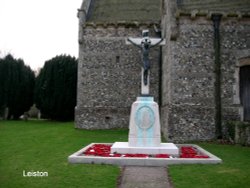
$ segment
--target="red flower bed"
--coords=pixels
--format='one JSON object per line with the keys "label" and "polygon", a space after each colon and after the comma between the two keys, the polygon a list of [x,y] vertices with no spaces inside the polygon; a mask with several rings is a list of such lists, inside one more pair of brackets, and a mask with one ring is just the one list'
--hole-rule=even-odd
{"label": "red flower bed", "polygon": [[88,155],[89,156],[93,155],[94,156],[98,156],[109,157],[110,155],[111,145],[98,144],[94,144],[94,145],[88,148],[84,153],[84,155]]}
{"label": "red flower bed", "polygon": [[167,154],[158,154],[154,156],[156,157],[154,158],[169,158],[171,156]]}
{"label": "red flower bed", "polygon": [[[111,153],[111,145],[99,144],[94,144],[86,150],[83,154],[86,156],[91,156],[110,157],[129,157],[146,158],[150,158],[148,157],[155,158],[170,158],[171,156],[167,154],[158,154],[154,155],[142,154],[127,154]],[[188,146],[184,146],[180,148],[180,157],[178,158],[209,158],[209,156],[203,154],[198,152],[194,147]]]}
{"label": "red flower bed", "polygon": [[181,153],[180,154],[180,158],[209,158],[209,156],[201,154],[198,153],[196,149],[190,146],[188,147],[181,147],[180,149]]}

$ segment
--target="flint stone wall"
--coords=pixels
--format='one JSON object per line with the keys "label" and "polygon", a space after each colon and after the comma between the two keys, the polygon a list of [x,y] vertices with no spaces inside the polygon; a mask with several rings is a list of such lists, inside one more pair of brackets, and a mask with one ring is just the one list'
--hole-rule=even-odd
{"label": "flint stone wall", "polygon": [[[168,141],[179,142],[184,142],[192,140],[209,140],[215,138],[215,106],[214,83],[215,79],[214,68],[213,24],[210,18],[213,10],[213,6],[207,11],[207,5],[205,12],[193,6],[186,10],[181,1],[166,0],[162,2],[162,37],[166,39],[166,44],[162,49],[162,81],[159,77],[159,47],[150,52],[152,65],[151,84],[151,93],[157,101],[161,95],[161,128],[163,135]],[[140,77],[141,69],[139,63],[141,62],[139,49],[131,45],[125,45],[125,37],[141,37],[141,30],[147,28],[154,28],[151,26],[140,27],[141,23],[98,23],[86,24],[90,0],[85,0],[79,12],[79,53],[78,76],[78,91],[76,113],[76,127],[87,129],[101,129],[121,127],[128,127],[130,109],[131,105],[136,99],[140,92]],[[231,7],[226,6],[225,12],[221,9],[223,16],[220,26],[221,46],[221,88],[223,131],[225,135],[228,128],[223,125],[229,120],[243,120],[243,114],[239,96],[239,72],[243,59],[250,57],[250,25],[249,14],[242,12],[231,12]],[[220,6],[225,8],[225,2],[221,2]],[[151,29],[150,36],[155,35]],[[244,10],[249,8],[242,6]]]}
{"label": "flint stone wall", "polygon": [[[169,140],[179,142],[190,140],[209,140],[215,138],[215,109],[214,86],[215,77],[214,72],[214,48],[213,43],[214,37],[213,22],[205,17],[199,17],[192,19],[183,16],[178,19],[178,35],[176,40],[170,40],[171,33],[171,29],[166,29],[166,36],[169,40],[168,44],[163,51],[163,83],[162,88],[163,92],[162,96],[163,100],[162,113],[162,128],[164,136]],[[241,108],[240,101],[237,97],[237,80],[235,77],[236,68],[236,63],[241,56],[237,55],[250,50],[250,42],[250,22],[245,20],[239,20],[232,18],[226,20],[222,20],[220,28],[221,38],[221,82],[222,112],[223,123],[227,120],[240,120],[241,116]]]}
{"label": "flint stone wall", "polygon": [[[136,27],[94,27],[86,26],[83,30],[79,47],[78,81],[78,91],[76,113],[75,120],[77,128],[92,129],[106,129],[113,128],[128,127],[130,110],[132,104],[140,94],[141,80],[141,53],[140,49],[132,45],[126,45],[124,40],[128,37],[141,37],[141,31],[146,28]],[[159,63],[160,59],[159,54],[159,47],[154,47],[150,53],[151,70],[150,79],[150,90],[156,101],[158,101],[159,85]],[[150,36],[155,36],[154,30],[150,30]]]}

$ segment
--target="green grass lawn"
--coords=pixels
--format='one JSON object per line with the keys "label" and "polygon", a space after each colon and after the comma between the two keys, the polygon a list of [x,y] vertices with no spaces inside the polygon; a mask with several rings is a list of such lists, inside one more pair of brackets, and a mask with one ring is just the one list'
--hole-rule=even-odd
{"label": "green grass lawn", "polygon": [[[55,187],[62,188],[60,187],[106,188],[112,188],[116,187],[116,181],[121,169],[117,166],[103,165],[69,164],[66,157],[92,142],[104,142],[127,141],[128,134],[128,130],[99,130],[91,131],[74,129],[73,122],[68,123],[64,123],[45,121],[0,121],[0,188],[6,188],[10,187],[17,188]],[[226,187],[224,188],[237,187],[249,187],[250,183],[250,147],[222,145],[209,143],[197,143],[201,146],[222,159],[224,163],[216,165],[177,165],[169,166],[169,172],[175,188],[198,188],[202,187],[209,188]],[[49,177],[23,177],[23,170],[28,171],[48,171]]]}
{"label": "green grass lawn", "polygon": [[[73,122],[67,123],[63,123],[44,121],[0,121],[0,187],[6,188],[10,187],[17,188],[21,187],[23,188],[50,187],[57,188],[65,187],[69,188],[73,187],[94,188],[108,187],[113,188],[115,187],[117,178],[120,172],[120,168],[116,166],[103,165],[69,164],[67,161],[67,157],[84,146],[94,142],[110,142],[127,140],[127,130],[114,130],[94,131],[78,130],[73,128],[74,126]],[[23,170],[28,171],[47,171],[49,175],[46,177],[23,177]]]}
{"label": "green grass lawn", "polygon": [[175,188],[209,188],[250,188],[250,147],[245,147],[233,145],[223,145],[207,143],[199,143],[197,144],[210,152],[214,154],[223,160],[223,164],[211,165],[203,165],[199,164],[191,165],[177,165],[169,166],[169,173],[172,179]]}

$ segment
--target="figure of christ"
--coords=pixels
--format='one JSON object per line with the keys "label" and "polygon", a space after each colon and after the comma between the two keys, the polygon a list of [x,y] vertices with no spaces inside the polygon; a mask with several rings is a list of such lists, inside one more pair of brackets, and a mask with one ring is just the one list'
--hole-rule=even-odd
{"label": "figure of christ", "polygon": [[142,33],[142,38],[128,38],[127,40],[134,45],[140,48],[142,52],[142,58],[143,76],[143,81],[144,85],[148,85],[148,76],[150,68],[149,53],[150,48],[154,47],[161,43],[164,40],[162,39],[154,39],[152,42],[152,40],[148,35],[149,31],[147,30],[143,30]]}

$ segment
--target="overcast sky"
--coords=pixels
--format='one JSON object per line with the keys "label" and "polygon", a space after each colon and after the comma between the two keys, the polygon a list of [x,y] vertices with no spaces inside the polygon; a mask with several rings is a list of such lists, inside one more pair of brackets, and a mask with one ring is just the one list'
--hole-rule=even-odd
{"label": "overcast sky", "polygon": [[45,61],[50,59],[57,55],[66,54],[73,56],[78,57],[78,26],[77,9],[81,7],[82,0],[0,0],[0,57],[10,53],[16,58],[20,58],[24,60],[25,64],[29,65],[35,71],[38,67],[42,67]]}

